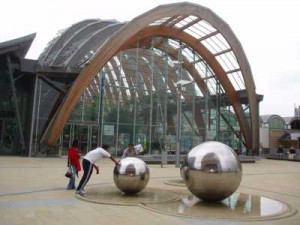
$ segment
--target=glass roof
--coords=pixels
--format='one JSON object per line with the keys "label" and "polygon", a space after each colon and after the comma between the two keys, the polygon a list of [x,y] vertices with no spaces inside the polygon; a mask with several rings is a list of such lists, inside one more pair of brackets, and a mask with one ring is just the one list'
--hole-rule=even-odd
{"label": "glass roof", "polygon": [[[193,81],[195,74],[201,78],[206,85],[210,95],[214,95],[217,93],[216,88],[220,92],[225,93],[224,89],[219,83],[212,68],[194,50],[187,46],[179,40],[159,37],[153,37],[151,43],[163,43],[155,47],[151,47],[147,50],[127,50],[121,53],[110,60],[105,67],[104,71],[107,85],[127,88],[126,93],[129,99],[132,92],[128,91],[133,85],[137,89],[143,90],[143,94],[149,94],[151,88],[146,85],[150,82],[150,72],[161,78],[156,77],[153,82],[153,87],[151,87],[153,91],[158,91],[166,85],[167,91],[175,89],[169,85],[175,85],[176,81],[180,79],[178,76],[169,78],[173,81],[169,83],[165,77],[166,71],[174,71],[177,75],[180,66],[185,80]],[[178,15],[171,17],[165,17],[150,24],[149,26],[166,26],[174,28],[186,33],[195,39],[210,52],[222,68],[228,77],[236,91],[245,89],[245,83],[236,57],[231,47],[222,34],[214,27],[206,21],[199,17],[192,15]],[[189,84],[188,89],[193,91],[196,96],[204,96],[203,92],[196,82]],[[90,85],[94,87],[87,89],[85,96],[92,96],[100,92],[90,90],[99,90],[99,83],[92,81]],[[90,51],[88,57],[90,60],[96,51]],[[94,78],[99,80],[99,75]],[[194,73],[190,70],[194,67]],[[169,52],[174,52],[171,56]],[[87,61],[84,58],[82,62]]]}
{"label": "glass roof", "polygon": [[[172,26],[172,27],[183,31],[190,35],[199,41],[203,45],[214,55],[216,59],[220,64],[223,69],[229,76],[229,78],[233,83],[235,90],[245,89],[245,84],[243,80],[239,65],[235,56],[229,44],[221,33],[214,27],[209,23],[201,18],[193,15],[187,16],[178,15],[171,18],[167,17],[156,21],[149,26],[159,25],[166,26]],[[195,61],[191,56],[190,50],[186,48],[183,52],[183,55],[191,62]],[[177,49],[179,47],[179,43],[175,41],[168,42]],[[235,71],[235,73],[231,74],[231,71]],[[239,77],[239,79],[236,78]]]}

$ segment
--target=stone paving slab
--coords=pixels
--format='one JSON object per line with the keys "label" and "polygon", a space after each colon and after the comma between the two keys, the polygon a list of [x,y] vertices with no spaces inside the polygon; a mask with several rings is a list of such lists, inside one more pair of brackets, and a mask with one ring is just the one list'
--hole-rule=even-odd
{"label": "stone paving slab", "polygon": [[[73,191],[65,190],[68,180],[63,176],[66,170],[66,158],[34,158],[12,157],[0,157],[0,225],[31,225],[39,224],[43,225],[62,224],[68,225],[91,224],[153,225],[157,224],[170,225],[200,225],[204,224],[213,225],[221,224],[230,225],[242,224],[261,225],[276,225],[283,224],[300,225],[300,162],[281,161],[262,159],[253,164],[243,164],[243,176],[241,184],[237,191],[239,192],[262,196],[284,202],[293,208],[294,214],[286,217],[264,220],[250,221],[191,218],[186,218],[150,211],[141,207],[121,205],[96,204],[77,199]],[[147,187],[175,191],[184,191],[185,187],[167,185],[165,181],[180,179],[180,171],[172,164],[158,165],[149,165],[150,171],[150,179]],[[113,170],[114,164],[109,160],[103,160],[100,164],[100,175],[93,174],[90,181],[86,187],[86,192],[91,191],[99,185],[113,183]]]}

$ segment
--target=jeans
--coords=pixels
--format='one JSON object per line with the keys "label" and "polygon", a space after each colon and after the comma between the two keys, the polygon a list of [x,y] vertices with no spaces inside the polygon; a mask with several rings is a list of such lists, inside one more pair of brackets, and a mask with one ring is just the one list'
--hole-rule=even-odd
{"label": "jeans", "polygon": [[71,165],[71,169],[72,169],[73,176],[69,178],[69,182],[67,186],[67,188],[68,190],[75,189],[75,181],[76,169],[74,165]]}

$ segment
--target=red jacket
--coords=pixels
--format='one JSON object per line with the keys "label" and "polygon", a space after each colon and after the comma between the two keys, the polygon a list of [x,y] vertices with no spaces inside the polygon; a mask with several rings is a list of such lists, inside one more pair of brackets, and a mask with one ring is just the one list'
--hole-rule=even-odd
{"label": "red jacket", "polygon": [[78,148],[72,147],[71,147],[68,152],[68,162],[69,162],[75,166],[77,172],[81,171],[80,158],[80,156]]}

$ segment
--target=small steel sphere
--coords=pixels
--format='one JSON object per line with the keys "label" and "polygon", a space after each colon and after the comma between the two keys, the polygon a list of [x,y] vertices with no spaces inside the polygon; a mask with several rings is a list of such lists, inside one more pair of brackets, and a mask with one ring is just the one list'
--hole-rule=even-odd
{"label": "small steel sphere", "polygon": [[144,161],[138,158],[131,157],[127,157],[121,160],[119,165],[115,166],[114,171],[114,181],[118,189],[127,194],[134,194],[139,192],[143,190],[146,186],[149,180],[150,175],[148,166],[147,165]]}
{"label": "small steel sphere", "polygon": [[180,170],[187,188],[196,196],[201,199],[207,201],[220,201],[228,197],[239,187],[242,177],[242,169],[240,161],[235,152],[228,146],[222,143],[214,141],[209,141],[195,147],[188,153],[187,157]]}

